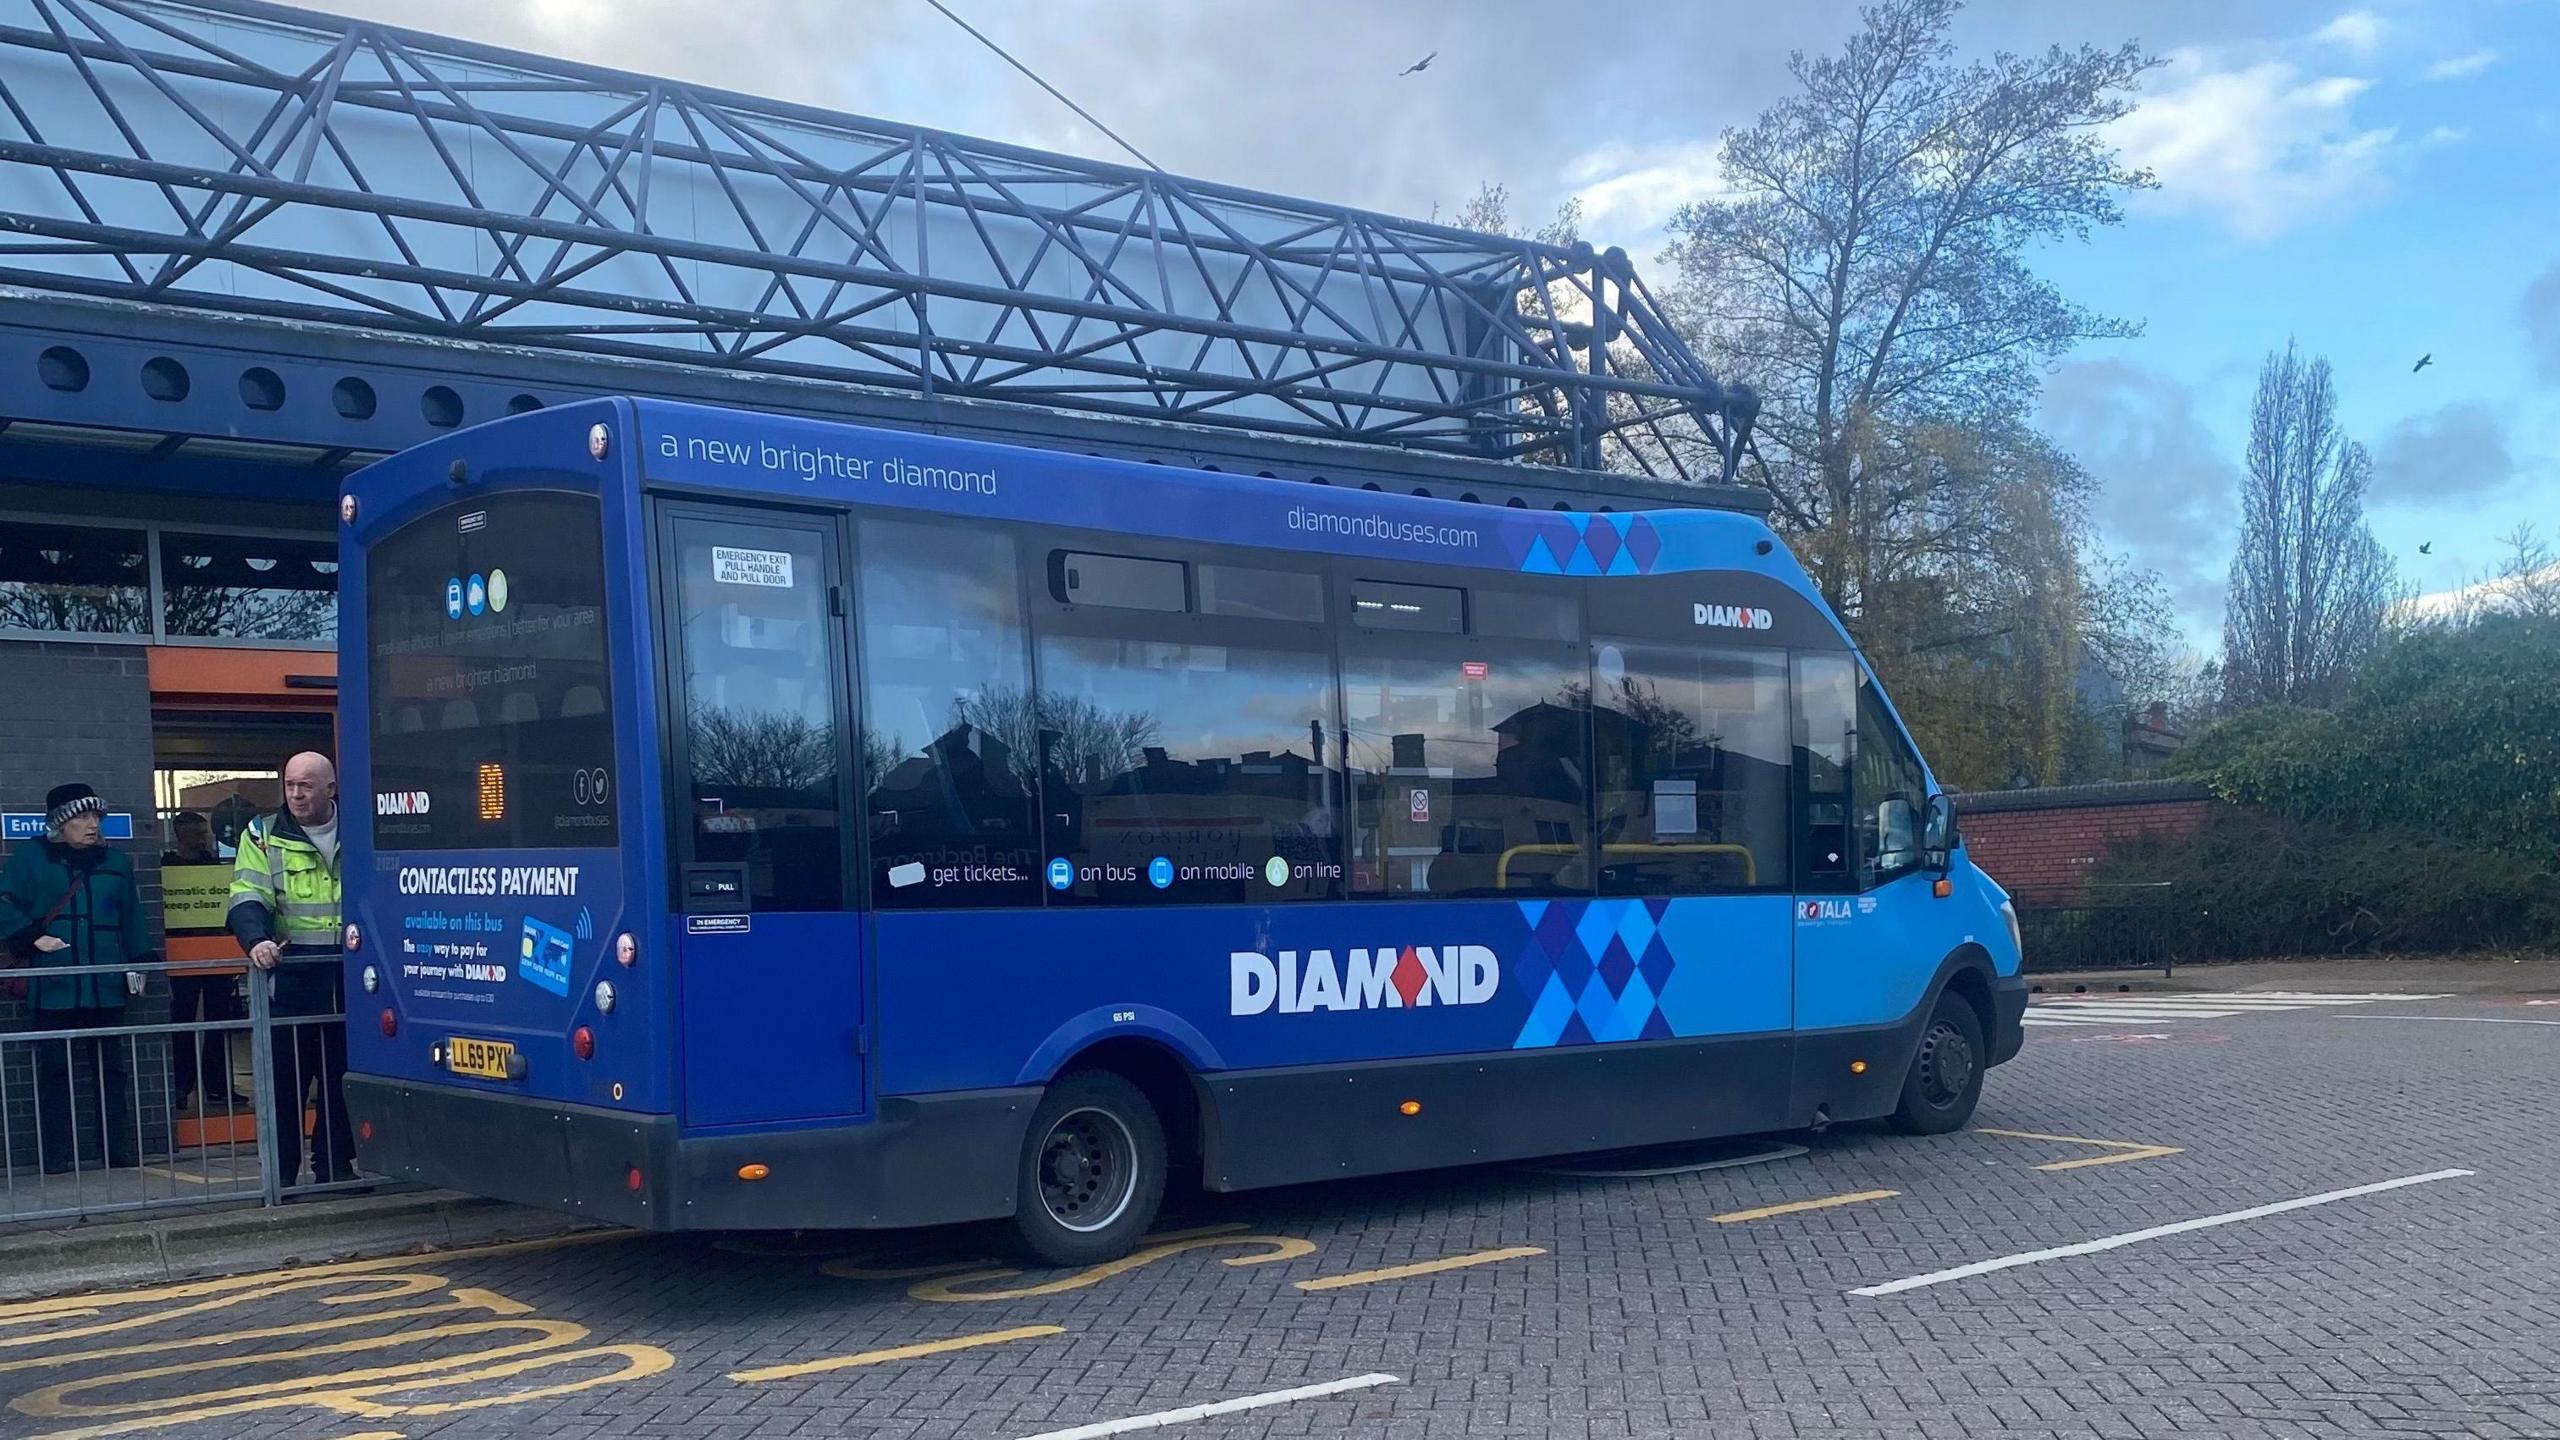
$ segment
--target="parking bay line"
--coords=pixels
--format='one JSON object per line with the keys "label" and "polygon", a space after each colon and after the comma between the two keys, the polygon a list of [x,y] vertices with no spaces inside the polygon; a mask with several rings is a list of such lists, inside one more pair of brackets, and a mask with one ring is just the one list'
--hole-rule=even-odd
{"label": "parking bay line", "polygon": [[2118,1141],[1980,1127],[1974,1133],[2003,1138],[2092,1146],[2116,1152],[2098,1156],[2039,1164],[2035,1168],[2040,1171],[2054,1172],[2154,1158],[2183,1153],[2182,1148],[2141,1142]]}
{"label": "parking bay line", "polygon": [[2446,1021],[2460,1023],[2482,1023],[2547,1026],[2560,1025],[2560,1021],[2515,1017],[2437,1016],[2406,1015],[2356,1015],[2339,1018],[2359,1020],[2420,1021]]}
{"label": "parking bay line", "polygon": [[2443,1180],[2474,1176],[2477,1172],[2467,1169],[2445,1169],[2134,1231],[2090,1241],[2007,1256],[1851,1290],[1852,1295],[1872,1298],[2050,1260],[2076,1257],[2145,1241]]}
{"label": "parking bay line", "polygon": [[793,1378],[1035,1338],[1044,1338],[1064,1333],[1064,1327],[1053,1325],[1035,1325],[968,1335],[817,1360],[730,1372],[727,1378],[740,1383],[759,1383]]}
{"label": "parking bay line", "polygon": [[1099,1440],[1103,1437],[1180,1424],[1196,1420],[1399,1383],[1401,1378],[1381,1372],[1343,1379],[1070,1428],[1039,1433],[1022,1440]]}
{"label": "parking bay line", "polygon": [[1547,1253],[1543,1248],[1521,1246],[1450,1256],[1438,1259],[1366,1271],[1352,1272],[1297,1282],[1295,1288],[1311,1292],[1331,1290],[1448,1271],[1513,1259],[1533,1257]]}
{"label": "parking bay line", "polygon": [[1739,1223],[1896,1197],[1900,1192],[1888,1188],[1843,1194],[1816,1199],[1786,1203],[1714,1215],[1713,1222],[1721,1224]]}

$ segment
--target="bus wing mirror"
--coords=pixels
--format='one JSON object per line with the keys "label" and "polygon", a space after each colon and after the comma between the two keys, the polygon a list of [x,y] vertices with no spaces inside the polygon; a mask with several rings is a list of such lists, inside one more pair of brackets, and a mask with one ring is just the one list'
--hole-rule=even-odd
{"label": "bus wing mirror", "polygon": [[1930,797],[1923,827],[1922,848],[1925,864],[1943,875],[1951,870],[1953,853],[1958,843],[1958,832],[1955,805],[1948,795],[1940,793]]}

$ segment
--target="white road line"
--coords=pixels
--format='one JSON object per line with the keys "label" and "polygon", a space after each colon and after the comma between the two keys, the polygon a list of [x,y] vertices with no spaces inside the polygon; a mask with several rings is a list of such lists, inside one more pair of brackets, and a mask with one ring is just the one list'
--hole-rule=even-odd
{"label": "white road line", "polygon": [[1022,1440],[1098,1440],[1103,1437],[1180,1424],[1199,1419],[1289,1403],[1401,1382],[1398,1376],[1374,1373],[1338,1380],[1053,1431],[1040,1432]]}
{"label": "white road line", "polygon": [[2560,1020],[2496,1017],[2393,1015],[2359,1015],[2340,1018],[2359,1020],[2402,1020],[2549,1026],[2560,1025]]}
{"label": "white road line", "polygon": [[2012,1255],[1851,1290],[1852,1295],[1874,1297],[1939,1284],[2049,1260],[2076,1257],[2146,1241],[2431,1182],[2471,1176],[2477,1172],[2466,1169],[2447,1169],[2139,1230],[2070,1245]]}

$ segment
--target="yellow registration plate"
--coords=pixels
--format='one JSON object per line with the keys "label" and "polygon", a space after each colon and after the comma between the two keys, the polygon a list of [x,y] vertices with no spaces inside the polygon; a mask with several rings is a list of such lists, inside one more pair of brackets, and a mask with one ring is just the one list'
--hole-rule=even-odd
{"label": "yellow registration plate", "polygon": [[521,1061],[517,1059],[516,1048],[513,1043],[458,1037],[449,1039],[447,1047],[447,1066],[455,1074],[494,1080],[511,1080],[521,1073]]}

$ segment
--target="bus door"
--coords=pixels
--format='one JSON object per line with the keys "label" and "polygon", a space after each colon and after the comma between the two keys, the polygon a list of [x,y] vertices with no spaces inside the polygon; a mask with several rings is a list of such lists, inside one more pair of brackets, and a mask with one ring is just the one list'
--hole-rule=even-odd
{"label": "bus door", "polygon": [[1796,777],[1799,857],[1796,908],[1796,1025],[1801,1031],[1900,1022],[1919,1004],[1951,942],[1935,934],[1931,878],[1921,863],[1920,831],[1926,804],[1926,774],[1854,658],[1844,653],[1800,653],[1795,656],[1797,711]]}
{"label": "bus door", "polygon": [[754,507],[669,502],[658,511],[674,819],[670,845],[680,961],[683,1115],[689,1127],[792,1121],[858,1115],[866,1109],[864,915],[856,908],[848,843],[854,749],[842,544],[833,519]]}

